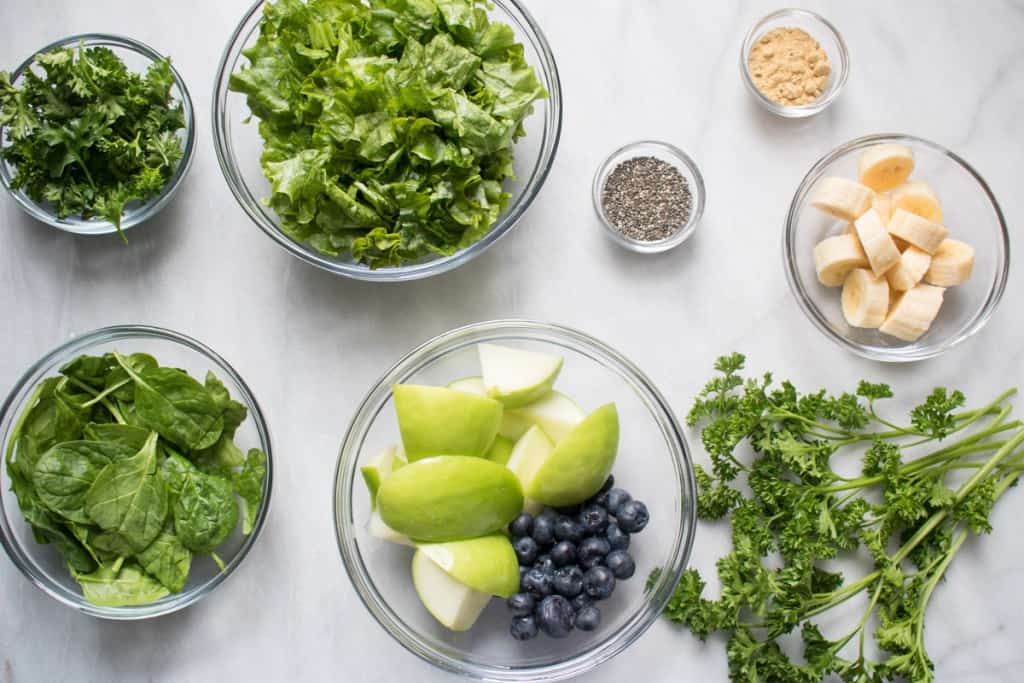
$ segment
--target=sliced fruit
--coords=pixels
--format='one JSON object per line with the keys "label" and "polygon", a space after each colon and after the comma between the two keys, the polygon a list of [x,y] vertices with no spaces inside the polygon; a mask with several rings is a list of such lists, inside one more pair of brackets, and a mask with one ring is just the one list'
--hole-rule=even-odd
{"label": "sliced fruit", "polygon": [[876,210],[870,209],[854,222],[857,235],[872,271],[877,276],[881,276],[889,269],[896,266],[900,258],[900,253]]}
{"label": "sliced fruit", "polygon": [[504,412],[499,430],[499,435],[516,442],[534,424],[519,413],[519,409],[509,409]]}
{"label": "sliced fruit", "polygon": [[961,284],[969,280],[972,274],[975,261],[975,252],[973,247],[963,242],[953,239],[945,239],[933,255],[928,269],[923,278],[926,283],[942,287],[948,287]]}
{"label": "sliced fruit", "polygon": [[889,287],[885,277],[875,277],[871,271],[864,269],[856,269],[849,274],[844,282],[841,299],[843,313],[846,320],[851,326],[865,328],[878,328],[885,320],[889,304]]}
{"label": "sliced fruit", "polygon": [[404,454],[397,446],[389,446],[365,465],[360,468],[361,472],[370,494],[371,510],[376,510],[376,495],[382,481],[394,471],[406,463]]}
{"label": "sliced fruit", "polygon": [[872,202],[871,208],[875,209],[878,213],[883,222],[887,225],[891,218],[894,207],[893,201],[890,195],[880,192],[874,192]]}
{"label": "sliced fruit", "polygon": [[393,530],[382,520],[378,512],[373,512],[367,524],[367,529],[370,534],[377,538],[388,542],[406,546],[415,547],[415,544],[408,537]]}
{"label": "sliced fruit", "polygon": [[394,472],[382,482],[377,495],[378,507],[382,520],[395,531],[421,542],[442,542],[481,536],[500,530],[522,510],[523,492],[518,479],[508,468],[483,458],[455,456],[436,456],[410,463]]}
{"label": "sliced fruit", "polygon": [[858,174],[860,182],[864,185],[876,191],[880,192],[892,189],[904,183],[913,171],[915,163],[913,154],[910,148],[897,143],[882,143],[868,148],[861,154],[858,165]]}
{"label": "sliced fruit", "polygon": [[858,238],[855,234],[843,234],[827,238],[815,246],[813,252],[816,270],[819,281],[824,285],[830,287],[838,287],[842,285],[849,272],[856,268],[868,268],[868,261]]}
{"label": "sliced fruit", "polygon": [[455,579],[475,590],[489,594],[507,598],[518,590],[520,580],[518,559],[509,540],[505,535],[499,533],[477,538],[441,543],[420,544],[418,549]]}
{"label": "sliced fruit", "polygon": [[920,181],[911,181],[894,188],[891,192],[894,208],[901,208],[936,223],[943,224],[943,213],[938,198],[929,185]]}
{"label": "sliced fruit", "polygon": [[810,199],[810,204],[816,208],[844,220],[852,221],[858,218],[871,207],[873,194],[871,189],[849,179],[838,177],[826,177],[819,180]]}
{"label": "sliced fruit", "polygon": [[475,394],[486,397],[487,393],[482,378],[478,376],[474,376],[456,380],[448,384],[448,388],[469,393]]}
{"label": "sliced fruit", "polygon": [[901,208],[894,209],[888,228],[891,234],[932,255],[949,233],[945,227]]}
{"label": "sliced fruit", "polygon": [[436,620],[449,629],[456,631],[466,631],[472,627],[491,599],[491,594],[475,590],[457,580],[450,575],[421,550],[417,550],[412,559],[412,578],[414,586],[424,606]]}
{"label": "sliced fruit", "polygon": [[548,354],[490,344],[479,344],[477,348],[482,372],[482,377],[487,395],[500,401],[507,407],[514,408],[527,404],[550,392],[563,364],[563,357]]}
{"label": "sliced fruit", "polygon": [[491,446],[502,417],[502,404],[490,398],[451,388],[419,385],[400,384],[393,387],[395,407],[404,448],[410,463],[421,458],[440,455],[484,456]]}
{"label": "sliced fruit", "polygon": [[899,264],[887,272],[885,276],[891,288],[897,291],[905,291],[910,289],[921,281],[929,267],[933,257],[926,252],[914,246],[911,246],[902,252]]}
{"label": "sliced fruit", "polygon": [[515,443],[513,440],[499,434],[495,438],[493,445],[486,455],[487,459],[502,465],[506,465],[512,453]]}
{"label": "sliced fruit", "polygon": [[[556,444],[578,425],[587,416],[573,400],[554,390],[539,400],[517,409],[507,410],[503,419],[501,434],[517,440],[531,425],[538,425]],[[510,427],[518,428],[522,427],[521,431],[513,437],[508,432]]]}
{"label": "sliced fruit", "polygon": [[526,482],[532,481],[537,469],[553,452],[555,445],[542,429],[535,425],[530,428],[516,443],[507,464],[508,468],[515,473],[525,488]]}
{"label": "sliced fruit", "polygon": [[945,289],[925,284],[919,284],[903,294],[891,309],[885,321],[879,329],[884,333],[908,342],[916,341],[927,332],[938,313],[944,298]]}

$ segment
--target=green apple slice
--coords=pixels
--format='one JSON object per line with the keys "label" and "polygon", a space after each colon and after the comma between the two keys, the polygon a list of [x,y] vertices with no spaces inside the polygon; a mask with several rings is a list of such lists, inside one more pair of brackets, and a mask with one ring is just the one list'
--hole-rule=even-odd
{"label": "green apple slice", "polygon": [[[586,416],[576,403],[562,393],[554,391],[538,400],[520,408],[506,410],[502,422],[500,433],[516,440],[532,425],[538,425],[555,443],[559,442],[573,430]],[[519,434],[511,435],[506,432],[508,427],[517,427],[521,425],[526,425]]]}
{"label": "green apple slice", "polygon": [[437,456],[410,463],[395,471],[382,482],[377,494],[378,508],[383,522],[399,533],[421,542],[442,542],[483,536],[500,530],[521,511],[523,503],[522,489],[518,479],[507,467],[483,458],[456,456]]}
{"label": "green apple slice", "polygon": [[508,538],[504,534],[497,533],[478,538],[441,543],[420,544],[418,550],[426,555],[456,580],[477,591],[506,598],[517,591],[520,583],[518,559]]}
{"label": "green apple slice", "polygon": [[395,407],[405,452],[410,463],[425,457],[440,455],[484,456],[491,446],[501,421],[503,408],[500,401],[445,387],[400,384],[393,387]]}
{"label": "green apple slice", "polygon": [[489,593],[478,591],[456,580],[437,564],[422,550],[417,550],[412,559],[412,577],[414,586],[424,606],[433,617],[447,628],[456,631],[465,631],[471,628],[492,598]]}
{"label": "green apple slice", "polygon": [[361,472],[368,489],[370,496],[371,510],[376,510],[376,495],[382,481],[394,471],[407,463],[404,454],[399,447],[389,446],[365,465],[361,467]]}
{"label": "green apple slice", "polygon": [[517,477],[525,489],[528,483],[532,481],[537,470],[551,455],[556,446],[540,427],[533,426],[517,441],[506,465]]}
{"label": "green apple slice", "polygon": [[477,376],[458,379],[446,385],[451,389],[465,392],[482,396],[486,396],[487,394],[482,378]]}
{"label": "green apple slice", "polygon": [[486,455],[487,459],[502,465],[507,464],[516,443],[513,440],[498,434],[491,448]]}
{"label": "green apple slice", "polygon": [[406,536],[395,531],[385,524],[378,512],[373,512],[367,524],[367,529],[370,534],[376,538],[392,543],[406,546],[415,547],[415,544]]}
{"label": "green apple slice", "polygon": [[516,408],[532,402],[550,392],[563,364],[563,358],[555,355],[490,344],[478,344],[478,349],[483,381],[487,395],[500,401],[508,408]]}

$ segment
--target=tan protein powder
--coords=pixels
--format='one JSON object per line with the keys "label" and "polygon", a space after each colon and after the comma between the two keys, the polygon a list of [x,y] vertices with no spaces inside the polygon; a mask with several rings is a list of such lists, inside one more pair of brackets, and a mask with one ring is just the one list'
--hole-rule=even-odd
{"label": "tan protein powder", "polygon": [[777,28],[761,36],[752,47],[748,59],[749,72],[755,85],[764,96],[781,106],[797,106],[811,103],[821,96],[831,71],[828,55],[816,40],[804,30],[797,28]]}

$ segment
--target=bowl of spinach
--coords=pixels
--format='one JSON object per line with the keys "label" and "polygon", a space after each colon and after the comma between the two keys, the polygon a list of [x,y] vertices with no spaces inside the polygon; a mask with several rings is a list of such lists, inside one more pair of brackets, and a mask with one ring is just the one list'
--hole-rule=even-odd
{"label": "bowl of spinach", "polygon": [[267,515],[272,479],[271,443],[268,428],[253,394],[236,371],[206,345],[175,332],[141,325],[102,328],[71,340],[43,357],[22,376],[0,409],[0,437],[5,453],[0,471],[0,543],[23,574],[44,592],[65,605],[94,616],[127,620],[159,616],[186,607],[210,593],[242,563],[258,537]]}
{"label": "bowl of spinach", "polygon": [[439,274],[468,262],[510,231],[534,202],[553,164],[561,129],[561,91],[555,59],[539,26],[519,0],[426,0],[416,3],[391,0],[257,0],[243,17],[223,55],[214,91],[213,116],[215,151],[231,191],[254,223],[283,248],[305,261],[339,275],[370,281],[412,280]]}

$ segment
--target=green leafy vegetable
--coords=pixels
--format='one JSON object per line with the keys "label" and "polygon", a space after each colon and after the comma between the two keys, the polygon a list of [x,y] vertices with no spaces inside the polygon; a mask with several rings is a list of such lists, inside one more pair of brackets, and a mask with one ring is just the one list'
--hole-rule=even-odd
{"label": "green leafy vegetable", "polygon": [[225,479],[196,471],[187,476],[176,498],[173,510],[175,528],[183,545],[194,552],[201,553],[210,553],[225,540],[238,521],[238,508],[231,484]]}
{"label": "green leafy vegetable", "polygon": [[[735,354],[717,359],[715,376],[699,394],[687,418],[692,426],[703,422],[701,437],[712,466],[697,469],[698,515],[706,521],[729,517],[733,550],[716,563],[722,594],[716,599],[705,597],[705,581],[695,569],[686,571],[665,611],[665,617],[685,625],[701,639],[720,631],[728,636],[727,657],[732,681],[811,682],[833,677],[845,682],[934,681],[934,667],[924,645],[925,611],[948,567],[969,534],[990,533],[989,514],[995,502],[1016,482],[1024,467],[1024,422],[1008,420],[1010,390],[977,410],[962,410],[964,394],[939,388],[910,413],[910,424],[903,427],[879,415],[875,404],[894,395],[889,385],[861,382],[856,392],[830,396],[826,391],[802,394],[789,382],[775,385],[770,373],[758,378],[743,378],[744,356]],[[836,637],[826,636],[814,619],[859,595],[868,604],[853,629]],[[825,560],[871,557],[871,567],[855,580],[829,568]],[[802,661],[792,661],[780,646],[779,638],[798,630],[804,647]],[[849,461],[849,451],[861,451],[862,472],[851,476],[838,473],[831,463]],[[865,645],[876,619],[873,637],[883,656],[874,659]],[[935,442],[958,434],[961,440],[939,446]],[[751,493],[736,485],[744,480]]]}
{"label": "green leafy vegetable", "polygon": [[173,526],[169,526],[143,551],[138,556],[139,563],[146,573],[155,578],[166,588],[172,592],[180,592],[186,584],[191,564],[192,554],[181,542],[174,533]]}
{"label": "green leafy vegetable", "polygon": [[135,564],[126,563],[118,568],[102,566],[90,573],[73,572],[74,577],[82,587],[85,598],[91,603],[96,605],[113,607],[142,605],[157,601],[169,594],[169,590]]}
{"label": "green leafy vegetable", "polygon": [[265,143],[261,161],[272,192],[267,202],[280,218],[283,232],[329,256],[349,256],[373,268],[394,266],[429,255],[450,255],[483,237],[510,201],[502,181],[512,178],[513,142],[525,134],[522,122],[532,111],[534,102],[547,96],[509,26],[489,21],[486,3],[481,0],[282,0],[266,4],[257,42],[243,52],[251,64],[231,75],[230,88],[246,95]]}
{"label": "green leafy vegetable", "polygon": [[0,71],[0,123],[8,144],[0,148],[0,157],[14,167],[13,188],[22,189],[35,201],[50,203],[58,216],[103,217],[120,229],[122,215],[128,202],[144,201],[160,193],[173,174],[182,156],[182,145],[175,132],[185,127],[183,106],[170,95],[175,81],[167,58],[154,62],[144,74],[131,72],[111,49],[104,47],[59,48],[36,56],[33,70],[26,71],[14,86],[8,73]]}
{"label": "green leafy vegetable", "polygon": [[243,532],[247,534],[251,532],[254,526],[256,516],[262,502],[264,485],[266,478],[266,455],[258,449],[251,449],[247,455],[241,471],[233,475],[232,482],[236,493],[241,497],[243,505]]}

